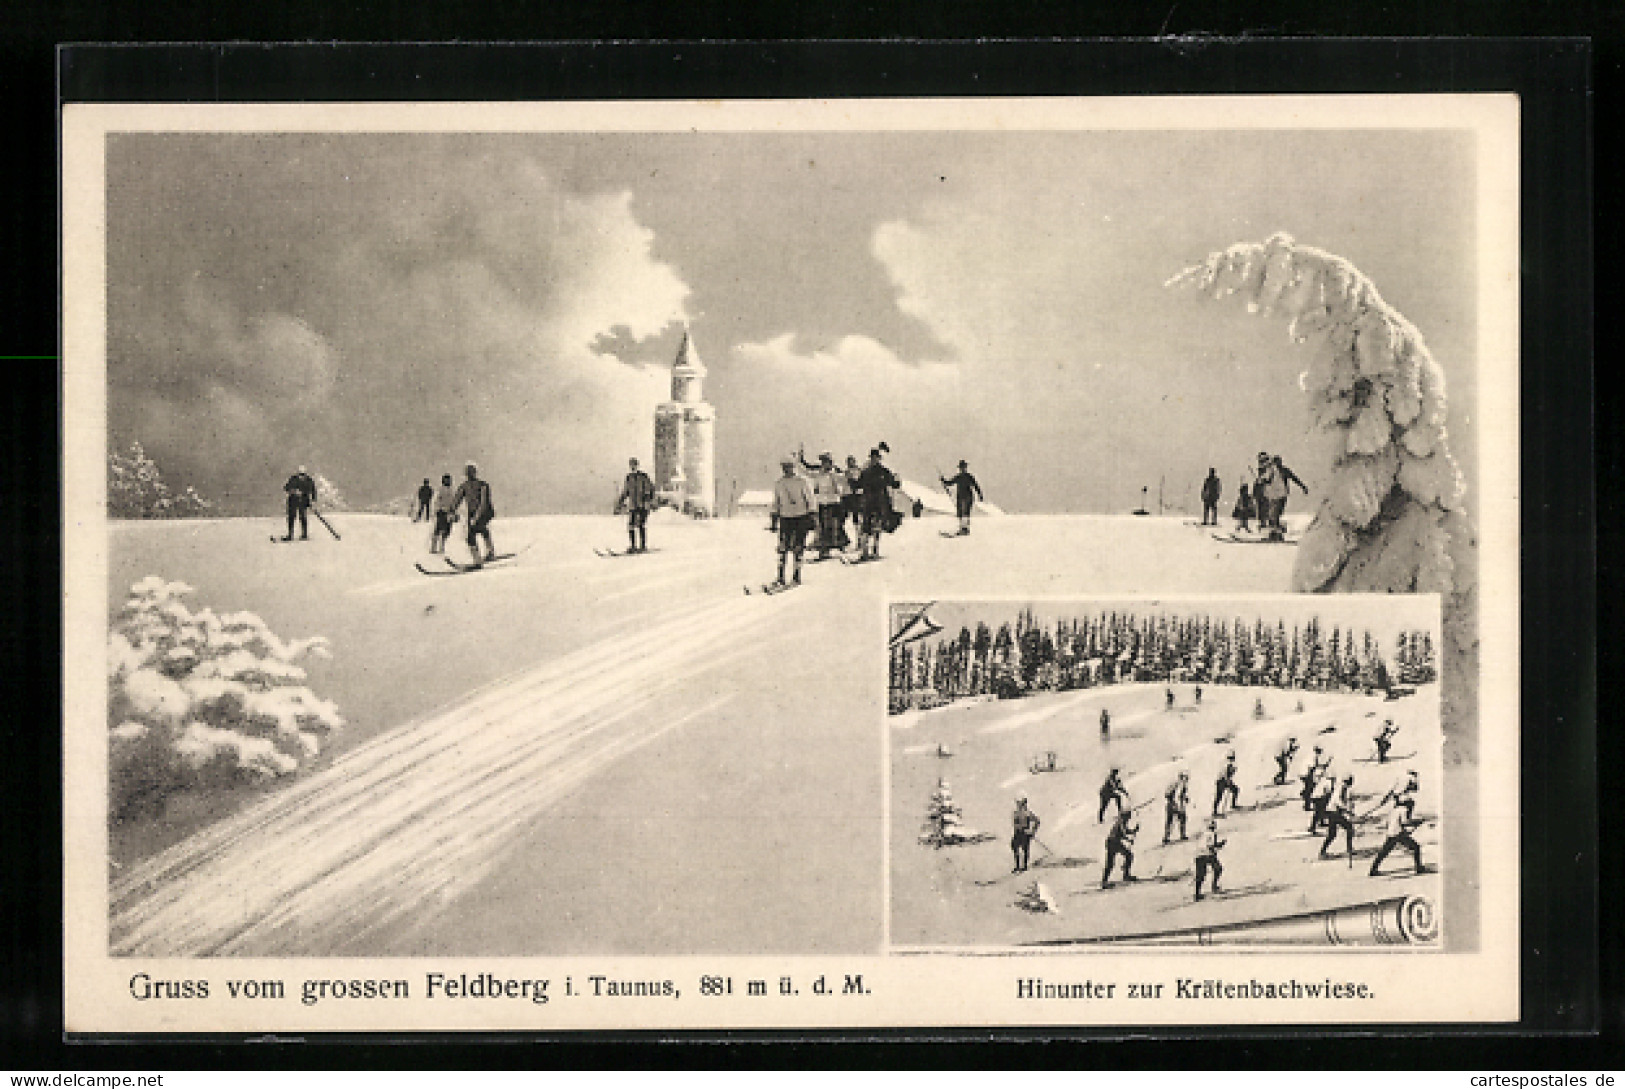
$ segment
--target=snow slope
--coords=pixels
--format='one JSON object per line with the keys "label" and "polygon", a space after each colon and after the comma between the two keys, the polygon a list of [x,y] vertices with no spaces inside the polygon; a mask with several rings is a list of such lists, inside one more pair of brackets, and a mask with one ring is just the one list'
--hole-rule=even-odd
{"label": "snow slope", "polygon": [[310,543],[270,544],[273,520],[116,524],[110,532],[110,611],[137,579],[152,574],[196,586],[195,601],[219,610],[252,609],[277,632],[329,638],[333,659],[311,665],[309,687],[337,704],[348,722],[314,771],[285,786],[180,802],[159,823],[113,829],[112,940],[123,951],[352,954],[874,950],[881,941],[883,860],[884,600],[979,595],[1282,591],[1290,575],[1292,546],[1227,546],[1177,519],[1015,516],[977,521],[970,538],[942,539],[934,522],[909,522],[886,540],[880,565],[809,564],[804,589],[771,598],[745,597],[742,586],[772,577],[774,539],[758,520],[654,520],[650,555],[601,560],[591,548],[624,544],[622,521],[605,517],[501,518],[494,527],[500,549],[526,549],[512,565],[464,577],[429,579],[412,568],[426,556],[426,528],[395,517],[335,514],[338,542],[314,524]]}
{"label": "snow slope", "polygon": [[[891,943],[905,947],[987,947],[1121,937],[1258,920],[1404,895],[1439,893],[1439,875],[1411,876],[1410,859],[1390,856],[1381,878],[1367,877],[1371,859],[1383,840],[1379,821],[1360,826],[1352,868],[1340,838],[1329,861],[1316,861],[1323,836],[1309,837],[1297,779],[1274,788],[1274,754],[1293,736],[1302,749],[1292,768],[1301,772],[1316,744],[1332,757],[1335,776],[1353,774],[1361,811],[1369,809],[1414,766],[1422,776],[1418,816],[1440,813],[1441,743],[1436,686],[1399,701],[1355,695],[1207,685],[1199,708],[1190,685],[1175,685],[1176,709],[1164,710],[1164,685],[1134,684],[1041,695],[1019,700],[953,704],[894,725],[891,745]],[[1105,837],[1116,809],[1099,822],[1099,788],[1111,767],[1118,767],[1142,823],[1135,846],[1137,883],[1100,889]],[[1238,757],[1239,808],[1221,818],[1223,882],[1232,897],[1193,901],[1194,850],[1213,804],[1216,782],[1229,751]],[[939,848],[917,842],[927,799],[941,778],[947,778],[967,824],[995,834],[982,843]],[[1015,794],[1023,793],[1042,822],[1027,874],[1011,875],[1010,821]],[[1163,847],[1164,791],[1182,767],[1190,773],[1189,841]],[[1058,913],[1033,913],[1016,907],[1017,893],[1040,880],[1057,901]],[[1390,716],[1401,728],[1393,754],[1411,758],[1376,765],[1372,737]],[[1429,866],[1439,865],[1439,825],[1418,833]],[[1058,770],[1033,773],[1036,756],[1055,751]],[[1111,737],[1102,741],[1097,724],[1102,707],[1112,712]],[[1253,720],[1254,700],[1262,698],[1267,718]]]}

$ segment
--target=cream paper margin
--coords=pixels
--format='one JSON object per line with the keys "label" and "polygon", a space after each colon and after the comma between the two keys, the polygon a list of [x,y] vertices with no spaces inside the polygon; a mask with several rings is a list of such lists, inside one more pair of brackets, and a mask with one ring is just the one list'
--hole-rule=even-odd
{"label": "cream paper margin", "polygon": [[[1519,101],[1512,95],[1338,96],[522,103],[67,105],[62,106],[64,797],[64,1017],[68,1032],[247,1033],[382,1030],[578,1030],[927,1027],[1100,1027],[1510,1021],[1519,1017],[1519,524],[1518,398]],[[1479,830],[1480,945],[1472,953],[1239,953],[1217,950],[1056,953],[1017,957],[879,955],[864,955],[225,960],[114,959],[107,954],[105,659],[108,555],[105,515],[106,391],[105,136],[112,132],[333,132],[1037,130],[1470,129],[1477,145],[1479,482],[1474,497],[1480,543]],[[580,989],[589,975],[640,980],[671,978],[680,999],[428,1000],[421,995],[429,971],[550,979],[553,993],[569,975]],[[1327,978],[1368,983],[1376,998],[1360,1001],[1180,1000],[1166,997],[1177,978],[1317,982]],[[302,980],[400,978],[410,980],[413,998],[394,1001],[299,1003]],[[128,982],[140,970],[162,979],[209,979],[209,1001],[133,1001]],[[1052,983],[1115,983],[1114,998],[1069,1001],[1016,1000],[1015,981],[1037,977]],[[291,997],[279,1002],[228,999],[225,979],[283,979]],[[847,976],[861,976],[864,993],[830,998],[808,993],[819,975],[839,990]],[[733,996],[701,997],[701,975],[733,978]],[[1160,1000],[1126,999],[1128,983],[1165,983]],[[741,985],[752,978],[768,981],[769,998],[746,997]],[[778,979],[788,974],[802,992],[778,997]]]}

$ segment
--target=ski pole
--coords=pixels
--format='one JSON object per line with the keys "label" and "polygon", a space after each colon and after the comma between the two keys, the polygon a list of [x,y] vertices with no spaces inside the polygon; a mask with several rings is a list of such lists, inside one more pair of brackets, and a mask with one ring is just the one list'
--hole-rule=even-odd
{"label": "ski pole", "polygon": [[1033,841],[1039,845],[1046,853],[1047,855],[1054,856],[1055,853],[1040,839],[1034,835]]}
{"label": "ski pole", "polygon": [[335,529],[331,526],[323,516],[318,509],[313,506],[309,509],[322,524],[333,536],[337,540],[343,540]]}

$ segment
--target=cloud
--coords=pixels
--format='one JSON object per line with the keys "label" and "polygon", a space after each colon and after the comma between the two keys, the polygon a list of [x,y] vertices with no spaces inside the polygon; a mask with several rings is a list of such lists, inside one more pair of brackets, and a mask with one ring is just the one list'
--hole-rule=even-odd
{"label": "cloud", "polygon": [[[305,461],[325,472],[361,504],[389,497],[423,476],[474,458],[488,471],[511,511],[599,507],[609,486],[600,476],[649,446],[651,409],[665,394],[667,373],[595,349],[616,328],[635,345],[685,318],[689,288],[675,268],[652,257],[654,234],[636,220],[628,191],[571,193],[529,155],[444,153],[437,169],[387,145],[334,145],[266,158],[259,172],[235,175],[219,163],[252,158],[253,145],[211,144],[179,172],[183,200],[140,203],[110,190],[110,253],[127,263],[110,269],[111,424],[115,443],[142,440],[168,476],[253,508],[274,509],[282,484],[276,468]],[[158,144],[121,146],[151,162]]]}

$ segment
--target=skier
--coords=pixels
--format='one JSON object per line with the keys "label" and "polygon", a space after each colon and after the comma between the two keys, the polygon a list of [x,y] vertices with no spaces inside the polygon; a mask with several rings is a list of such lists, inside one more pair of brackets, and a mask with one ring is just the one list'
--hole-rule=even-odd
{"label": "skier", "polygon": [[1266,711],[1261,697],[1255,698],[1255,705],[1252,714],[1253,720],[1262,720],[1267,717]]}
{"label": "skier", "polygon": [[1201,851],[1195,859],[1195,888],[1194,899],[1199,902],[1203,897],[1203,884],[1210,870],[1212,874],[1211,892],[1216,895],[1222,891],[1218,884],[1224,870],[1218,856],[1227,841],[1219,838],[1217,818],[1210,818],[1207,823],[1207,830],[1202,842]]}
{"label": "skier", "polygon": [[656,500],[656,490],[651,478],[639,468],[638,458],[629,458],[629,470],[624,480],[623,487],[615,505],[615,513],[627,512],[628,519],[629,554],[647,552],[647,521],[649,513]]}
{"label": "skier", "polygon": [[849,454],[846,459],[845,477],[846,485],[843,495],[843,513],[852,523],[852,534],[860,540],[862,535],[863,513],[861,482],[862,470],[855,456]]}
{"label": "skier", "polygon": [[969,472],[966,460],[959,460],[958,465],[959,472],[952,478],[940,478],[945,489],[951,486],[954,490],[956,509],[960,525],[958,535],[968,535],[970,531],[970,522],[974,501],[985,499],[976,478]]}
{"label": "skier", "polygon": [[794,460],[786,456],[780,464],[784,474],[775,482],[772,512],[777,517],[778,533],[778,574],[773,586],[781,588],[786,587],[785,574],[786,555],[794,554],[794,567],[791,585],[800,585],[802,557],[815,506],[812,490],[807,480],[796,474]]}
{"label": "skier", "polygon": [[1248,484],[1242,483],[1239,487],[1238,497],[1231,516],[1236,519],[1238,531],[1250,532],[1250,520],[1254,517],[1255,511],[1254,503]]}
{"label": "skier", "polygon": [[1399,728],[1395,726],[1392,719],[1386,719],[1383,728],[1374,739],[1377,751],[1377,763],[1386,763],[1394,736],[1399,732]]}
{"label": "skier", "polygon": [[1015,800],[1015,810],[1013,814],[1013,830],[1011,845],[1015,863],[1012,873],[1018,873],[1028,870],[1030,851],[1030,845],[1040,825],[1040,819],[1028,807],[1028,801],[1025,795],[1018,795]]}
{"label": "skier", "polygon": [[1237,769],[1236,756],[1233,750],[1227,754],[1225,767],[1215,785],[1215,795],[1212,811],[1214,817],[1219,816],[1228,795],[1230,808],[1234,810],[1239,800],[1239,790],[1235,780]]}
{"label": "skier", "polygon": [[[472,556],[471,565],[476,568],[495,558],[496,553],[489,528],[494,512],[490,484],[478,478],[478,469],[476,463],[470,462],[465,467],[465,479],[458,487],[452,498],[452,510],[454,514],[460,505],[466,509],[467,515],[466,541]],[[485,554],[483,559],[477,546],[482,538],[485,544]]]}
{"label": "skier", "polygon": [[1275,786],[1285,786],[1289,773],[1291,764],[1298,749],[1295,737],[1288,737],[1286,746],[1276,754],[1274,758],[1279,767],[1273,782]]}
{"label": "skier", "polygon": [[412,517],[412,521],[428,520],[430,516],[430,505],[434,495],[434,490],[428,478],[424,478],[422,484],[417,492],[417,504]]}
{"label": "skier", "polygon": [[295,519],[299,522],[301,540],[308,539],[308,527],[307,510],[317,501],[317,486],[304,465],[300,465],[283,487],[287,497],[287,532],[283,540],[292,541]]}
{"label": "skier", "polygon": [[807,462],[802,451],[797,453],[803,467],[811,473],[811,480],[817,507],[818,546],[820,559],[827,559],[831,549],[841,549],[840,536],[844,533],[841,485],[845,475],[835,468],[832,455],[827,451],[820,454],[819,464],[815,466]]}
{"label": "skier", "polygon": [[1134,858],[1132,845],[1139,828],[1132,809],[1120,810],[1106,839],[1106,858],[1101,883],[1101,889],[1108,888],[1115,861],[1119,856],[1123,859],[1122,876],[1124,881],[1137,881],[1131,872]]}
{"label": "skier", "polygon": [[1321,777],[1314,790],[1312,797],[1312,816],[1307,831],[1312,835],[1318,833],[1322,826],[1329,821],[1329,814],[1337,784],[1335,775],[1328,773]]}
{"label": "skier", "polygon": [[1099,720],[1100,730],[1100,735],[1102,739],[1109,739],[1110,729],[1110,718],[1109,711],[1103,708],[1101,712]]}
{"label": "skier", "polygon": [[1323,859],[1329,858],[1328,851],[1334,844],[1336,836],[1340,830],[1345,833],[1348,854],[1351,859],[1354,852],[1354,828],[1353,775],[1346,775],[1337,794],[1336,802],[1328,811],[1326,821],[1327,831],[1318,856]]}
{"label": "skier", "polygon": [[882,463],[882,450],[878,447],[870,451],[870,465],[863,470],[859,480],[864,516],[860,559],[878,560],[880,537],[887,527],[893,514],[890,490],[900,486],[899,479]]}
{"label": "skier", "polygon": [[1271,525],[1277,537],[1284,536],[1284,525],[1282,520],[1290,493],[1290,485],[1296,484],[1304,494],[1308,494],[1307,487],[1283,462],[1279,455],[1273,455],[1271,467],[1274,477],[1278,482],[1271,511]]}
{"label": "skier", "polygon": [[1262,451],[1257,455],[1253,496],[1260,531],[1267,533],[1274,527],[1275,502],[1281,490],[1285,488],[1284,482],[1276,471],[1270,454]]}
{"label": "skier", "polygon": [[1210,467],[1209,472],[1202,485],[1201,494],[1201,499],[1203,506],[1202,525],[1218,525],[1217,509],[1222,490],[1222,484],[1217,476],[1215,468]]}
{"label": "skier", "polygon": [[1179,828],[1179,838],[1182,842],[1187,839],[1187,813],[1189,801],[1189,776],[1187,771],[1181,770],[1176,779],[1165,791],[1165,826],[1162,842],[1164,846],[1171,842],[1171,832],[1176,822]]}
{"label": "skier", "polygon": [[1312,799],[1318,779],[1330,766],[1330,757],[1323,757],[1322,746],[1316,745],[1313,750],[1311,765],[1300,778],[1303,785],[1300,796],[1303,803],[1303,810],[1308,811],[1313,808]]}
{"label": "skier", "polygon": [[1196,685],[1194,689],[1194,700],[1196,705],[1200,706],[1202,701],[1203,691],[1201,685]]}
{"label": "skier", "polygon": [[1113,766],[1099,791],[1100,805],[1096,823],[1103,823],[1105,811],[1115,800],[1119,816],[1128,809],[1128,794],[1119,777],[1119,769]]}
{"label": "skier", "polygon": [[445,546],[457,517],[455,509],[455,491],[451,474],[447,473],[442,475],[440,487],[436,491],[434,499],[434,526],[431,538],[430,552],[444,554]]}
{"label": "skier", "polygon": [[1419,874],[1427,872],[1422,860],[1421,848],[1411,833],[1424,822],[1414,819],[1414,798],[1408,790],[1394,801],[1387,820],[1385,841],[1375,857],[1369,871],[1369,876],[1377,876],[1381,864],[1395,848],[1405,848],[1411,853],[1415,867],[1415,872]]}
{"label": "skier", "polygon": [[1175,702],[1175,696],[1170,686],[1165,689],[1165,711],[1169,711],[1173,710]]}

